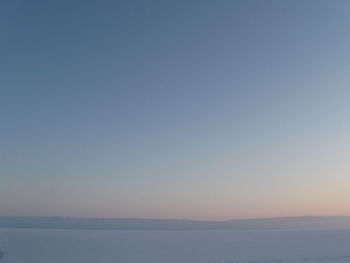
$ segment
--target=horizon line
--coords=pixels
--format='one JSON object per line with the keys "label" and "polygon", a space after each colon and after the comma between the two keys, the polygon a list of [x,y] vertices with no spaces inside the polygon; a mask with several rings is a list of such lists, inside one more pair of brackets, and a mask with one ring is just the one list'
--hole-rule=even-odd
{"label": "horizon line", "polygon": [[259,217],[236,218],[228,219],[217,220],[211,219],[201,219],[179,218],[159,218],[153,217],[155,218],[147,217],[101,217],[67,216],[62,216],[58,215],[56,216],[34,215],[0,215],[0,217],[15,218],[59,218],[76,219],[80,219],[111,220],[158,220],[181,221],[186,221],[209,222],[227,222],[232,221],[255,220],[263,220],[286,219],[295,219],[318,218],[350,218],[350,215],[322,215],[318,216],[313,215],[293,216]]}

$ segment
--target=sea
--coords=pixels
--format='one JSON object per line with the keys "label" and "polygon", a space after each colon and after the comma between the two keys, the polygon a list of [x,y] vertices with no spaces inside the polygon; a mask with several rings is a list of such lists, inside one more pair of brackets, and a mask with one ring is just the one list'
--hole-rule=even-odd
{"label": "sea", "polygon": [[0,246],[3,256],[0,260],[1,263],[301,263],[350,263],[350,229],[324,230],[256,230],[212,231],[128,231],[106,230],[65,230],[43,229],[2,229],[0,231]]}

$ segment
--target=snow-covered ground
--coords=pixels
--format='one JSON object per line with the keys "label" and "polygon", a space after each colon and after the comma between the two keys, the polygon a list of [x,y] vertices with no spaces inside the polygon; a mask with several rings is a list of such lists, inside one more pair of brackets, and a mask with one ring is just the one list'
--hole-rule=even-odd
{"label": "snow-covered ground", "polygon": [[319,263],[323,262],[332,263],[350,263],[350,230],[251,230],[229,231],[105,231],[83,230],[2,229],[0,229],[0,235],[3,239],[0,246],[5,253],[3,263],[124,263],[271,263]]}

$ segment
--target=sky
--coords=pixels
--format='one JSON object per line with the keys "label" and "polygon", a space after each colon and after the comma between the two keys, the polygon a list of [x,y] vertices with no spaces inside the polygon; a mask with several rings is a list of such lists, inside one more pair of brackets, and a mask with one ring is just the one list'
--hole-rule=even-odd
{"label": "sky", "polygon": [[216,219],[299,216],[327,216],[350,215],[350,102],[350,2],[345,0],[285,0],[217,0],[150,0],[79,0],[3,0],[0,6],[0,215],[163,218]]}

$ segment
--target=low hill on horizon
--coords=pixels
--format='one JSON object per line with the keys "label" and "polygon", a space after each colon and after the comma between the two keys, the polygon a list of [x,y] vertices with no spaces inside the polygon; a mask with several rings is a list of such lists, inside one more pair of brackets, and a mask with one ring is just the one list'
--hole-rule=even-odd
{"label": "low hill on horizon", "polygon": [[64,217],[31,217],[9,216],[0,216],[0,228],[31,228],[54,229],[84,229],[107,230],[228,230],[251,229],[343,229],[350,228],[350,216],[321,217],[315,216],[295,217],[273,218],[247,219],[236,219],[224,221],[209,221],[178,219],[153,219],[131,218],[117,218],[113,219],[103,218],[86,218]]}

